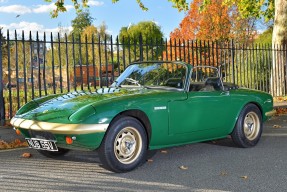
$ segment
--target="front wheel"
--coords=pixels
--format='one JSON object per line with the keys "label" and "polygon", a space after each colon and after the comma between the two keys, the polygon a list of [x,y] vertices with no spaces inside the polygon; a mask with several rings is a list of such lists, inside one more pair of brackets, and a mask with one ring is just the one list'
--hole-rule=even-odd
{"label": "front wheel", "polygon": [[236,124],[231,136],[235,144],[242,148],[252,147],[256,145],[260,139],[262,132],[263,127],[262,122],[262,116],[260,111],[256,105],[252,104],[249,104],[244,107],[239,116]]}
{"label": "front wheel", "polygon": [[111,124],[103,140],[101,145],[99,154],[101,162],[103,163],[105,167],[115,172],[125,172],[130,171],[134,169],[140,165],[145,159],[147,148],[147,135],[145,130],[143,126],[137,119],[130,117],[122,117]]}

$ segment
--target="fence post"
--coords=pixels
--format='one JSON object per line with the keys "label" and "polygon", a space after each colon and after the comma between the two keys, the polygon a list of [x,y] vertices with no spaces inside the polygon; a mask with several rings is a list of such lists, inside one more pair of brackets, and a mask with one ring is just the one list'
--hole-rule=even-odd
{"label": "fence post", "polygon": [[140,61],[143,61],[143,43],[142,34],[140,34],[139,39],[139,47],[140,51],[139,49],[140,53],[140,59],[139,57]]}
{"label": "fence post", "polygon": [[283,55],[283,57],[285,61],[285,65],[284,63],[285,67],[285,79],[284,77],[285,91],[284,89],[285,93],[286,96],[287,92],[287,44],[284,44],[283,50],[285,51],[285,59]]}
{"label": "fence post", "polygon": [[2,38],[4,38],[2,34],[2,30],[0,28],[0,124],[1,126],[4,125],[5,121],[5,107],[3,93],[4,84],[3,79],[3,74],[2,57]]}
{"label": "fence post", "polygon": [[235,61],[234,63],[235,58],[234,53],[235,55],[235,48],[233,38],[231,41],[231,52],[232,66],[232,80],[235,85]]}

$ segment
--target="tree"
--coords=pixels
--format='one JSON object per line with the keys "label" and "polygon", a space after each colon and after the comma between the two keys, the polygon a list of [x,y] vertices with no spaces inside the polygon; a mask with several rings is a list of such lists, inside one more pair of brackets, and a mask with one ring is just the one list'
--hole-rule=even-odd
{"label": "tree", "polygon": [[[233,43],[242,43],[246,44],[250,43],[255,35],[254,33],[255,27],[255,18],[240,18],[239,12],[236,6],[231,7],[222,4],[224,0],[211,0],[210,4],[205,5],[205,9],[200,10],[204,3],[204,0],[195,0],[190,4],[190,8],[184,18],[179,25],[170,35],[170,40],[167,47],[168,54],[163,54],[167,57],[164,58],[168,60],[178,59],[186,61],[194,65],[211,65],[215,66],[220,65],[226,55],[231,61],[232,54],[229,49],[226,49],[230,44],[229,40],[234,39]],[[179,47],[183,48],[180,51]]]}
{"label": "tree", "polygon": [[3,70],[7,67],[8,59],[8,55],[7,42],[5,36],[4,36],[2,31],[3,29],[4,28],[0,27],[0,39],[2,46],[1,45],[2,57],[2,64]]}
{"label": "tree", "polygon": [[269,27],[268,29],[263,32],[264,33],[257,35],[259,36],[255,39],[255,43],[260,44],[266,44],[264,45],[268,44],[271,45],[272,43],[272,37],[273,27]]}
{"label": "tree", "polygon": [[[122,45],[131,50],[132,53],[135,53],[135,57],[141,59],[142,59],[144,55],[139,55],[142,54],[144,50],[140,53],[140,49],[138,45],[143,43],[146,44],[145,51],[147,52],[144,57],[153,57],[157,58],[161,54],[162,50],[157,49],[157,50],[154,56],[153,54],[157,44],[162,41],[163,36],[163,32],[161,30],[160,26],[158,26],[155,22],[151,21],[143,21],[136,24],[131,24],[130,26],[126,27],[122,27],[120,31],[119,38]],[[146,45],[149,44],[149,46]]]}
{"label": "tree", "polygon": [[[273,96],[281,96],[286,94],[286,88],[285,81],[286,83],[285,70],[284,68],[286,59],[286,55],[284,51],[282,51],[285,46],[286,49],[287,43],[287,36],[286,38],[287,30],[287,0],[267,0],[263,1],[255,0],[226,0],[222,3],[224,3],[230,7],[236,5],[238,8],[240,15],[245,18],[249,18],[253,17],[257,18],[264,17],[266,21],[273,20],[274,24],[273,26],[272,41],[273,52],[272,63],[272,71],[270,83],[271,87],[271,91],[270,91]],[[211,0],[205,0],[202,9],[204,9],[207,5],[211,3]]]}
{"label": "tree", "polygon": [[[59,12],[63,12],[67,11],[66,7],[65,6],[65,1],[63,0],[44,0],[47,2],[52,2],[55,4],[56,8],[56,9],[51,12],[51,16],[54,18],[55,17],[57,17]],[[180,11],[185,11],[188,9],[188,5],[186,1],[187,0],[167,0],[172,3],[173,7],[179,10]],[[76,0],[71,0],[74,6],[74,7],[78,13],[82,11],[83,8],[87,8],[88,6],[88,0],[80,0],[82,1]],[[136,0],[136,1],[142,10],[146,11],[149,9],[140,1],[142,0]],[[119,1],[120,0],[112,0],[113,3],[115,3]]]}
{"label": "tree", "polygon": [[[282,49],[284,46],[286,51],[287,39],[286,35],[287,33],[287,1],[285,0],[275,0],[275,11],[274,22],[272,40],[272,45],[274,49],[279,47]],[[279,51],[274,50],[273,53],[272,71],[271,82],[271,93],[275,96],[281,96],[285,94],[286,94],[286,87],[285,82],[286,84],[285,70],[284,69],[286,61],[286,56],[285,51]]]}
{"label": "tree", "polygon": [[83,34],[83,33],[87,27],[91,27],[94,19],[93,16],[92,18],[88,9],[85,10],[80,12],[77,12],[77,14],[76,18],[72,20],[72,25],[73,29],[69,35],[69,40],[73,42],[79,42],[76,44],[72,44],[74,45],[69,47],[69,52],[73,59],[74,64],[77,65],[82,65],[87,63],[87,61],[85,55],[83,55],[83,51],[85,50],[85,34]]}
{"label": "tree", "polygon": [[76,18],[72,20],[72,25],[73,29],[71,33],[78,42],[78,40],[79,36],[87,26],[91,26],[94,19],[95,18],[91,17],[90,12],[88,10],[84,10],[86,11],[78,12]]}
{"label": "tree", "polygon": [[[247,18],[254,17],[258,18],[263,17],[267,20],[274,20],[273,32],[272,37],[272,44],[273,48],[277,46],[281,47],[286,46],[287,42],[287,38],[285,34],[287,34],[287,1],[285,0],[224,0],[223,3],[231,7],[235,5],[238,7],[239,12],[241,16]],[[284,69],[284,59],[286,59],[283,53],[273,51],[273,65],[272,67],[273,71],[271,79],[271,93],[275,96],[281,95],[285,94],[285,89],[286,91],[284,80],[285,82]],[[179,11],[183,10],[187,10],[188,6],[186,0],[167,0],[172,2],[174,7],[178,9]],[[65,11],[64,4],[63,0],[56,0],[55,5],[56,3],[57,8],[54,12],[58,13],[58,11]],[[201,7],[201,10],[211,3],[211,0],[205,0]],[[76,9],[79,10],[79,4],[77,0],[71,0],[76,4],[74,4]],[[140,0],[136,0],[145,11],[146,9]],[[86,5],[89,0],[82,0],[82,5]],[[114,3],[120,0],[112,0]],[[53,0],[45,0],[51,2]],[[277,65],[277,70],[275,69]]]}
{"label": "tree", "polygon": [[235,6],[231,7],[222,4],[224,0],[211,0],[210,4],[206,5],[206,9],[199,11],[200,7],[204,4],[204,0],[195,0],[191,2],[189,11],[181,22],[178,28],[174,30],[171,34],[171,39],[178,38],[186,40],[190,40],[199,39],[201,40],[222,41],[230,39],[235,39],[236,42],[248,42],[254,35],[254,27],[255,19],[248,19],[240,18],[238,10]]}
{"label": "tree", "polygon": [[87,47],[87,51],[86,49],[88,55],[83,58],[83,63],[86,64],[86,63],[91,64],[95,63],[98,64],[100,63],[99,58],[100,60],[99,56],[101,56],[101,61],[104,61],[104,54],[102,54],[97,57],[99,50],[99,48],[101,49],[101,53],[103,53],[105,52],[105,48],[102,42],[103,42],[108,35],[106,32],[107,28],[106,24],[104,23],[101,24],[101,25],[97,27],[93,25],[92,25],[85,27],[81,35],[81,41],[83,49],[84,51]]}

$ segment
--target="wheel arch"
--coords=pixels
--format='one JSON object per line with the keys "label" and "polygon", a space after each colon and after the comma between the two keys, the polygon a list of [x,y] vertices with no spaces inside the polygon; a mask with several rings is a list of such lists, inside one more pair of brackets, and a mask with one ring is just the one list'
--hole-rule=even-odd
{"label": "wheel arch", "polygon": [[152,133],[151,128],[151,124],[149,119],[147,115],[142,111],[138,109],[132,109],[124,111],[121,112],[113,118],[110,124],[110,125],[114,122],[121,118],[123,116],[129,116],[134,118],[141,122],[141,123],[144,127],[145,130],[147,134],[148,144],[147,146],[149,146],[149,144],[151,137]]}
{"label": "wheel arch", "polygon": [[259,110],[261,114],[261,115],[263,119],[263,110],[260,104],[256,102],[252,101],[253,102],[248,102],[247,105],[246,103],[242,109],[246,106],[250,104],[254,104],[256,107],[257,105],[257,107]]}
{"label": "wheel arch", "polygon": [[252,101],[250,101],[248,102],[243,105],[242,106],[242,107],[238,112],[237,116],[233,124],[232,129],[230,129],[229,133],[230,135],[233,131],[235,127],[238,120],[238,118],[242,111],[247,105],[252,104],[256,106],[259,110],[262,118],[263,118],[263,110],[261,106],[258,102]]}
{"label": "wheel arch", "polygon": [[[245,148],[250,147],[252,147],[256,145],[260,139],[262,133],[263,125],[262,121],[263,117],[263,112],[260,104],[256,102],[249,102],[245,104],[241,110],[239,115],[236,121],[236,123],[233,130],[230,135],[233,141],[237,146]],[[245,128],[245,119],[249,114],[251,110],[256,116],[256,120],[254,120],[252,116],[252,120],[253,119],[251,123],[255,125],[255,128],[252,129],[248,135],[246,135]],[[255,107],[257,108],[256,112],[254,111]],[[260,115],[261,113],[261,117],[259,117]],[[253,108],[253,111],[251,109]]]}

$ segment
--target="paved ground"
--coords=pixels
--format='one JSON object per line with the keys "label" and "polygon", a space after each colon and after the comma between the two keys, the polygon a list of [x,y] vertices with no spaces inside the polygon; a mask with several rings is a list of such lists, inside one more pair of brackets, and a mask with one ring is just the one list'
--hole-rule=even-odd
{"label": "paved ground", "polygon": [[[264,124],[264,132],[260,142],[256,147],[248,149],[236,148],[230,139],[219,140],[212,142],[201,143],[168,149],[166,154],[159,151],[152,157],[153,162],[148,162],[134,171],[123,174],[118,174],[112,173],[102,168],[96,152],[82,152],[74,151],[68,154],[64,157],[58,160],[49,159],[42,156],[35,151],[27,148],[0,151],[0,191],[116,191],[163,191],[183,191],[208,192],[213,191],[217,192],[234,191],[250,192],[261,191],[279,192],[287,191],[287,155],[286,151],[287,145],[287,115],[275,117]],[[28,159],[20,157],[25,152],[30,152],[33,156]],[[2,128],[0,132],[3,138],[3,129],[6,133],[12,130]],[[187,170],[183,170],[178,167],[183,166],[189,167]],[[275,125],[281,128],[274,128]]]}
{"label": "paved ground", "polygon": [[13,129],[12,127],[1,127],[0,125],[0,140],[3,140],[9,143],[10,142],[18,138],[18,139],[23,140],[25,139],[20,135],[17,135]]}

